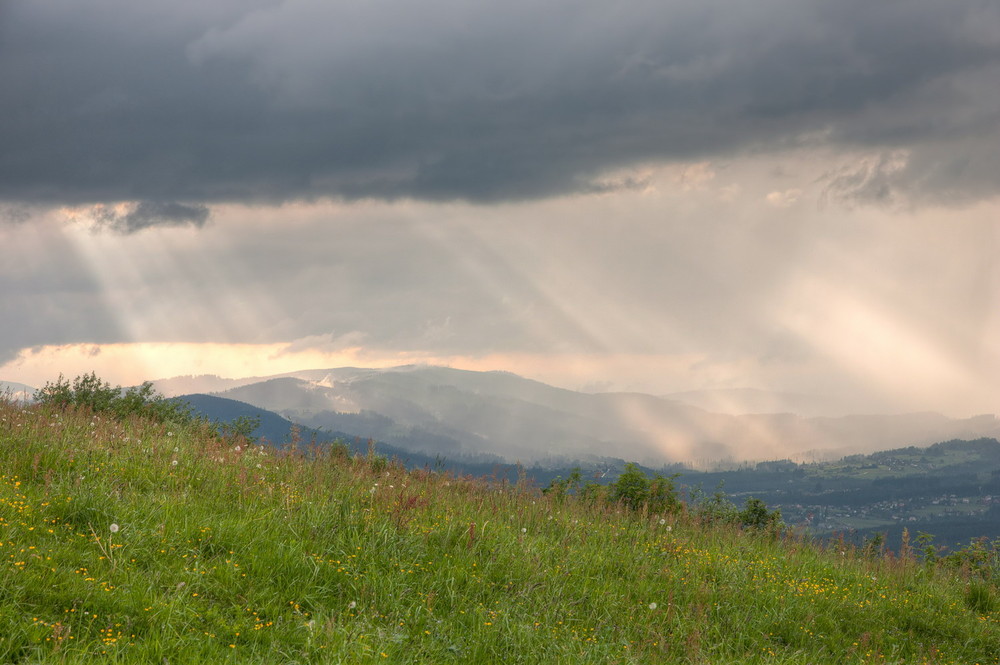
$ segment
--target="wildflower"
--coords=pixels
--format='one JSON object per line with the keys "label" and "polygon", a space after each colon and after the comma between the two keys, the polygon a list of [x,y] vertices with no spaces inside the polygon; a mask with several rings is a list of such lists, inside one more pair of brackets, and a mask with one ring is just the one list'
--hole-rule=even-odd
{"label": "wildflower", "polygon": [[665,529],[667,532],[671,532],[672,530],[672,526],[667,525]]}
{"label": "wildflower", "polygon": [[178,460],[174,459],[176,460],[172,460],[171,465],[173,466],[177,466],[178,464]]}
{"label": "wildflower", "polygon": [[655,610],[657,607],[657,603],[655,602],[651,602],[648,607],[649,607],[650,610]]}
{"label": "wildflower", "polygon": [[526,528],[522,528],[521,531],[522,533],[526,533],[527,531],[527,529]]}
{"label": "wildflower", "polygon": [[172,431],[168,431],[167,434],[168,437],[172,437],[173,436],[173,432]]}
{"label": "wildflower", "polygon": [[241,446],[238,445],[234,448],[235,452],[240,452],[241,450]]}
{"label": "wildflower", "polygon": [[351,601],[348,606],[348,610],[352,610],[356,608],[356,603],[355,601]]}
{"label": "wildflower", "polygon": [[117,533],[119,530],[119,525],[115,523],[112,523],[109,528],[110,532],[113,533]]}
{"label": "wildflower", "polygon": [[663,518],[662,517],[659,521],[660,526],[661,525],[664,525],[666,522],[667,521]]}

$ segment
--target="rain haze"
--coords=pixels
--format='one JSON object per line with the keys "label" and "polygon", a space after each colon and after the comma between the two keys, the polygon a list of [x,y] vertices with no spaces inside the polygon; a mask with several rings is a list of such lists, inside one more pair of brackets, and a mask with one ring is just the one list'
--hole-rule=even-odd
{"label": "rain haze", "polygon": [[412,363],[511,372],[573,390],[669,393],[743,388],[818,396],[842,413],[933,411],[956,417],[1000,412],[1000,6],[985,0],[764,0],[751,4],[727,0],[491,2],[470,1],[182,0],[165,4],[116,0],[0,0],[0,379],[31,385],[90,371],[121,385],[180,375],[258,376],[322,367],[385,367]]}

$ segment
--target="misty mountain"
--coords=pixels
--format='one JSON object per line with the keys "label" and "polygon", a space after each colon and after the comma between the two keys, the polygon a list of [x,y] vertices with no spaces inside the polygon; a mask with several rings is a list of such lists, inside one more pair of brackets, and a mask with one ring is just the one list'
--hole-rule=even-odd
{"label": "misty mountain", "polygon": [[371,437],[410,452],[447,456],[495,455],[510,461],[559,463],[612,457],[638,461],[656,467],[679,462],[702,467],[721,461],[777,459],[832,459],[845,455],[913,445],[922,446],[949,439],[966,439],[1000,435],[1000,426],[993,415],[958,420],[931,413],[881,415],[805,416],[789,413],[755,413],[740,415],[717,413],[674,399],[636,393],[584,393],[557,388],[505,372],[476,372],[437,367],[409,366],[387,369],[338,368],[294,372],[233,385],[217,395],[265,408],[302,425],[341,431],[365,438]]}
{"label": "misty mountain", "polygon": [[[217,424],[230,424],[242,417],[258,419],[259,423],[251,435],[253,439],[281,448],[292,444],[294,427],[297,431],[299,446],[309,448],[314,445],[321,447],[337,441],[347,446],[351,454],[364,455],[368,453],[369,439],[343,432],[304,427],[272,412],[240,401],[204,394],[189,394],[173,397],[189,405],[193,412]],[[522,473],[538,486],[545,486],[557,475],[569,475],[571,468],[556,469],[536,467],[519,469],[513,464],[505,463],[496,456],[482,455],[473,457],[458,455],[443,458],[387,444],[381,441],[373,441],[374,453],[398,461],[408,468],[422,468],[478,477],[486,477],[499,481],[504,479],[514,484]],[[605,474],[607,483],[624,468],[625,462],[619,459],[603,459],[581,469],[586,475]]]}
{"label": "misty mountain", "polygon": [[20,383],[14,382],[0,381],[0,396],[4,396],[9,394],[12,399],[29,401],[33,399],[33,396],[36,389],[30,386]]}

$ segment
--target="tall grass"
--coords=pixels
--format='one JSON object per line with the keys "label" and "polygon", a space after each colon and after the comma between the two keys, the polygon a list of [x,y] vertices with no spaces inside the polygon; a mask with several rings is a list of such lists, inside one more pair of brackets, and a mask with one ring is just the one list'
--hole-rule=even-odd
{"label": "tall grass", "polygon": [[1000,662],[1000,595],[991,581],[928,567],[907,559],[870,557],[848,548],[820,548],[802,540],[700,521],[691,513],[654,514],[599,502],[589,505],[571,496],[548,496],[524,486],[496,485],[419,470],[411,472],[378,458],[352,458],[339,449],[295,454],[220,437],[198,422],[180,425],[38,406],[27,408],[0,400],[0,662],[269,663],[995,663]]}

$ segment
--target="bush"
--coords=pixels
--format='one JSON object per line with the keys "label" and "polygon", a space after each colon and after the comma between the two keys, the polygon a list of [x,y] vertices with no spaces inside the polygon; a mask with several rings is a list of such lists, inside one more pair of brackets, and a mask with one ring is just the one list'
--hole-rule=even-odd
{"label": "bush", "polygon": [[740,520],[741,511],[733,502],[729,500],[723,491],[721,482],[719,487],[711,497],[706,499],[699,490],[695,499],[696,507],[696,513],[699,519],[707,523],[733,524]]}
{"label": "bush", "polygon": [[675,512],[680,509],[680,501],[676,493],[674,483],[676,476],[666,477],[657,474],[651,481],[636,463],[627,463],[624,471],[615,482],[610,485],[609,500],[614,503],[620,503],[634,510],[638,510],[645,507],[654,512]]}
{"label": "bush", "polygon": [[769,511],[765,503],[760,499],[751,497],[747,499],[744,509],[738,513],[738,521],[745,527],[766,530],[779,529],[782,525],[780,510]]}
{"label": "bush", "polygon": [[158,422],[169,422],[186,423],[194,420],[190,408],[186,403],[173,399],[168,399],[156,392],[151,382],[144,382],[141,386],[124,389],[101,380],[92,372],[75,378],[71,384],[61,373],[55,383],[47,382],[45,386],[35,392],[34,398],[37,403],[65,410],[71,407],[98,412],[109,412],[120,419],[134,415],[150,418]]}

